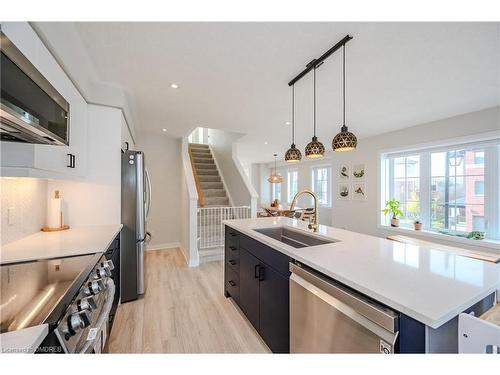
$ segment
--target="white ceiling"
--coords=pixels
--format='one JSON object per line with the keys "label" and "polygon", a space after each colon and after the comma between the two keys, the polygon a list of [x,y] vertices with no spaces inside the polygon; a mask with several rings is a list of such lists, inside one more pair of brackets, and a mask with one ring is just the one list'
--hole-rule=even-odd
{"label": "white ceiling", "polygon": [[[312,59],[320,55],[348,33],[355,38],[347,44],[347,123],[351,131],[362,138],[435,120],[498,105],[500,88],[500,23],[331,23],[79,23],[71,25],[78,33],[99,80],[124,89],[135,111],[137,131],[159,133],[163,127],[174,137],[185,135],[198,126],[228,130],[247,134],[241,140],[239,151],[244,163],[270,161],[273,153],[284,154],[290,143],[290,127],[284,124],[290,119],[290,90],[286,83]],[[341,53],[335,53],[317,72],[317,119],[319,137],[328,148],[332,138],[339,130],[341,118]],[[297,144],[302,150],[312,135],[312,75],[308,75],[296,85],[296,106]],[[181,85],[177,91],[168,86],[173,82]]]}

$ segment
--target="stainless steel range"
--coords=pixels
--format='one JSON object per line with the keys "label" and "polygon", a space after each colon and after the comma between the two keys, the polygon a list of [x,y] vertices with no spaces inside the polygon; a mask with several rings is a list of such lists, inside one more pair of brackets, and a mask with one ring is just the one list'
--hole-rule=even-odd
{"label": "stainless steel range", "polygon": [[115,286],[113,281],[110,277],[114,266],[111,260],[106,260],[103,255],[93,270],[88,278],[81,287],[72,303],[60,320],[54,332],[65,352],[70,353],[98,353],[103,351],[107,340],[108,330],[108,319],[113,303],[115,291]]}
{"label": "stainless steel range", "polygon": [[111,277],[114,267],[113,262],[101,254],[77,256],[12,264],[3,264],[0,268],[1,283],[0,306],[0,327],[2,333],[44,324],[49,324],[49,333],[36,352],[42,353],[64,352],[65,353],[100,352],[104,349],[109,329],[108,323],[110,312],[115,303],[115,285]]}

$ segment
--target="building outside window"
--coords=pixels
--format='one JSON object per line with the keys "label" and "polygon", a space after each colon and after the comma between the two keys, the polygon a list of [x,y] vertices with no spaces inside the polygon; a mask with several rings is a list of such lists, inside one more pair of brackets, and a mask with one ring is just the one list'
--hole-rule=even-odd
{"label": "building outside window", "polygon": [[332,185],[332,181],[331,177],[332,173],[330,167],[317,167],[312,169],[312,188],[313,192],[317,195],[318,199],[318,203],[320,206],[331,207]]}
{"label": "building outside window", "polygon": [[[472,231],[483,231],[486,238],[498,239],[500,235],[500,214],[498,209],[499,191],[499,176],[498,165],[500,157],[500,141],[496,139],[479,143],[464,144],[454,147],[435,148],[416,151],[388,153],[381,156],[381,209],[385,205],[385,201],[394,198],[399,200],[404,217],[400,219],[400,227],[413,228],[413,220],[420,220],[425,230],[454,235],[464,235]],[[388,225],[390,217],[381,214],[381,225]]]}
{"label": "building outside window", "polygon": [[287,173],[287,195],[288,203],[291,203],[295,195],[297,194],[298,190],[298,171],[296,170],[289,170]]}

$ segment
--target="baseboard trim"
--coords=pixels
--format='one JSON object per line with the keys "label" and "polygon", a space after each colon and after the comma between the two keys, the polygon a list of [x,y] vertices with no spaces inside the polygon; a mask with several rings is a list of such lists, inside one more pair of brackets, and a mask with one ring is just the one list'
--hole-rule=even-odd
{"label": "baseboard trim", "polygon": [[176,248],[180,248],[181,246],[179,242],[170,242],[172,243],[167,243],[152,245],[146,245],[146,251],[159,250]]}

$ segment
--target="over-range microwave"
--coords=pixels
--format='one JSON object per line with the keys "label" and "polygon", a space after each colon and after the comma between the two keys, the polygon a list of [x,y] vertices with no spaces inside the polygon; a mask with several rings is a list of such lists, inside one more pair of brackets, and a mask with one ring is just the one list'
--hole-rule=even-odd
{"label": "over-range microwave", "polygon": [[69,104],[63,97],[7,37],[4,33],[0,31],[1,53],[0,80],[1,94],[0,123],[0,131],[1,141],[5,141],[57,145],[69,145]]}

